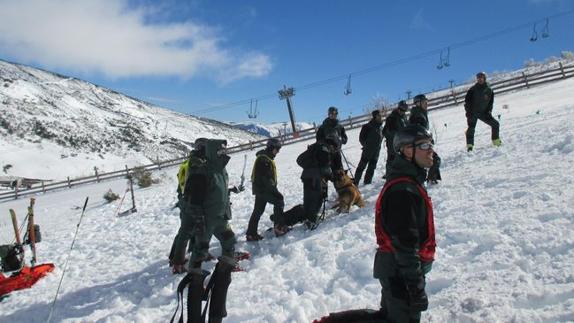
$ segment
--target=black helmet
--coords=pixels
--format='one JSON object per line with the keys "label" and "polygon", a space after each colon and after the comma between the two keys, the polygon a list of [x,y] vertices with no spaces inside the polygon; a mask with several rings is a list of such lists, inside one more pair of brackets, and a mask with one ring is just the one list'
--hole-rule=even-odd
{"label": "black helmet", "polygon": [[422,101],[428,101],[427,97],[423,94],[419,94],[417,95],[413,98],[413,102],[416,104]]}
{"label": "black helmet", "polygon": [[334,113],[338,114],[338,109],[336,107],[332,106],[328,108],[328,112],[329,114]]}
{"label": "black helmet", "polygon": [[204,149],[206,144],[208,140],[207,138],[201,137],[199,138],[197,138],[194,143],[194,149],[199,151]]}
{"label": "black helmet", "polygon": [[417,124],[411,124],[400,130],[395,134],[393,142],[393,148],[395,152],[400,152],[400,148],[406,145],[413,144],[417,141],[423,139],[428,139],[432,140],[432,134],[425,128]]}
{"label": "black helmet", "polygon": [[373,110],[371,113],[372,117],[374,118],[380,115],[380,110],[376,109],[377,110]]}
{"label": "black helmet", "polygon": [[277,149],[277,150],[281,149],[282,145],[280,141],[276,138],[271,138],[267,141],[266,145],[267,149],[273,150],[271,149]]}
{"label": "black helmet", "polygon": [[476,74],[476,78],[482,77],[486,79],[486,73],[482,71],[481,71]]}
{"label": "black helmet", "polygon": [[407,111],[408,109],[408,105],[405,100],[400,100],[398,104],[398,108],[403,111]]}

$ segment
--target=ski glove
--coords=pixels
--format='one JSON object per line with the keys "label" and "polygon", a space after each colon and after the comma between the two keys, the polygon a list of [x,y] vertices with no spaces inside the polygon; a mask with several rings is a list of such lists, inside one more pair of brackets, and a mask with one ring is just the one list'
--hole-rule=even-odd
{"label": "ski glove", "polygon": [[205,215],[201,214],[195,214],[193,217],[193,222],[194,230],[197,235],[199,235],[203,234],[206,230],[206,226]]}
{"label": "ski glove", "polygon": [[428,299],[427,295],[425,291],[425,280],[423,275],[417,281],[413,282],[408,282],[406,285],[408,296],[408,302],[410,310],[422,312],[428,310]]}

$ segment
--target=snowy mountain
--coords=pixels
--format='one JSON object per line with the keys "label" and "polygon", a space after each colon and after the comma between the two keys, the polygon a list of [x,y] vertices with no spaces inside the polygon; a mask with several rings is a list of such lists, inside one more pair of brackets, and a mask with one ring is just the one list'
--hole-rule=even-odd
{"label": "snowy mountain", "polygon": [[[436,151],[442,158],[442,183],[428,188],[434,204],[437,247],[436,261],[425,282],[430,304],[422,316],[422,322],[574,322],[574,316],[574,177],[574,102],[574,78],[495,96],[495,113],[500,113],[502,147],[493,147],[490,142],[490,128],[482,123],[477,124],[475,152],[466,153],[464,131],[467,126],[462,105],[429,113],[434,123],[449,126],[437,129]],[[101,196],[110,188],[120,193],[125,191],[126,182],[120,179],[37,196],[35,219],[42,229],[43,241],[37,245],[39,263],[55,263],[56,269],[32,288],[16,292],[0,303],[0,322],[46,322],[68,259],[69,263],[53,313],[53,322],[168,322],[177,307],[176,289],[182,277],[172,275],[166,258],[180,222],[178,209],[173,209],[176,167],[156,173],[164,180],[160,184],[135,191],[138,212],[124,217],[115,216],[121,202],[105,203]],[[360,209],[353,207],[349,214],[336,214],[329,210],[325,220],[315,231],[308,231],[300,224],[284,237],[275,238],[264,230],[271,226],[269,206],[259,225],[264,241],[249,243],[245,241],[245,233],[255,199],[249,190],[231,197],[233,217],[230,223],[238,238],[237,249],[251,251],[251,259],[240,263],[247,271],[233,274],[228,297],[226,322],[309,322],[332,311],[379,307],[380,285],[371,275],[376,245],[374,230],[374,207],[383,182],[382,177],[386,155],[383,149],[372,185],[359,186],[367,207]],[[304,150],[308,142],[285,146],[276,158],[279,191],[284,195],[287,209],[303,201],[301,169],[295,162],[296,156]],[[8,215],[9,208],[16,210],[20,224],[24,220],[28,199],[0,202],[0,245],[14,241]],[[358,165],[362,148],[358,143],[359,129],[348,131],[349,141],[343,148],[351,165]],[[243,168],[244,153],[233,154],[228,166],[231,184],[237,184]],[[87,195],[90,199],[80,227],[80,209]],[[217,256],[221,251],[218,240],[212,239],[211,252]],[[328,208],[337,195],[329,185]],[[247,153],[248,170],[253,163],[255,152]],[[77,227],[80,231],[71,253],[70,246]],[[209,262],[203,267],[211,271],[215,263]]]}
{"label": "snowy mountain", "polygon": [[[263,124],[252,122],[244,121],[246,122],[233,123],[229,123],[236,127],[250,132],[256,134],[268,137],[273,137],[292,133],[291,123],[286,122],[282,122],[267,124]],[[295,125],[298,131],[311,128],[314,126],[312,123],[304,122],[297,122]]]}
{"label": "snowy mountain", "polygon": [[207,136],[227,139],[231,146],[249,141],[262,139],[262,137],[213,120],[198,118],[161,108],[84,81],[29,67],[0,61],[0,166],[12,165],[4,175],[9,175],[53,179],[93,174],[93,168],[97,167],[102,171],[111,171],[121,169],[126,165],[133,166],[184,156],[190,148],[195,138]]}

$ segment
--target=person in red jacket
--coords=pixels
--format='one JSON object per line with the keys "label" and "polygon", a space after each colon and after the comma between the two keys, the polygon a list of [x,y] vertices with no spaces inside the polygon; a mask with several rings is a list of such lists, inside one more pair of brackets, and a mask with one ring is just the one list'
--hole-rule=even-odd
{"label": "person in red jacket", "polygon": [[420,125],[412,124],[398,131],[393,139],[393,146],[397,156],[393,161],[384,186],[377,200],[375,211],[375,229],[378,247],[374,265],[374,277],[379,279],[382,288],[381,306],[387,313],[387,322],[420,322],[421,312],[428,309],[428,299],[425,290],[425,274],[430,271],[434,258],[435,244],[434,220],[431,200],[423,184],[426,178],[427,169],[433,165],[433,141],[430,132]]}

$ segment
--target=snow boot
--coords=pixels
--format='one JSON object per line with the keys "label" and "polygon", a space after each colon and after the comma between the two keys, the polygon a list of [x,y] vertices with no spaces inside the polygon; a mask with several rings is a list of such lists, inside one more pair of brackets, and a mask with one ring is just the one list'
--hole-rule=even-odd
{"label": "snow boot", "polygon": [[498,138],[493,140],[492,139],[492,144],[497,147],[501,146],[502,143],[500,138]]}
{"label": "snow boot", "polygon": [[255,241],[259,241],[265,238],[257,233],[254,234],[247,234],[246,237],[246,241],[251,242]]}

